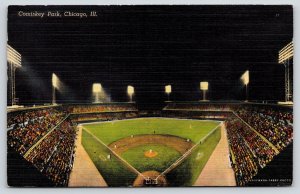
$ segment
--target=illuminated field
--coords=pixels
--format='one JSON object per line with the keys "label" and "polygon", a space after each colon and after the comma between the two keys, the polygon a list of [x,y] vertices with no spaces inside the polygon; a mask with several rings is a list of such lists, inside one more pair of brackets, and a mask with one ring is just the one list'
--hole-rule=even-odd
{"label": "illuminated field", "polygon": [[[160,172],[164,170],[177,160],[181,155],[179,152],[172,148],[167,146],[161,145],[149,144],[147,145],[142,145],[128,150],[121,154],[122,159],[123,158],[131,164],[138,170],[142,172],[150,170],[154,170]],[[151,149],[154,152],[159,153],[153,157],[149,158],[150,157],[145,157],[144,153]]]}
{"label": "illuminated field", "polygon": [[[216,121],[184,120],[168,118],[145,118],[141,119],[136,119],[88,124],[83,126],[82,143],[94,163],[106,181],[109,186],[131,186],[137,176],[138,175],[111,152],[113,151],[139,172],[154,170],[160,173],[172,165],[177,160],[188,150],[197,144],[191,154],[173,169],[165,175],[170,186],[191,186],[199,175],[213,150],[220,139],[220,129],[215,129],[220,123]],[[149,157],[146,153],[150,151],[155,155]],[[201,144],[197,145],[201,139],[205,139]]]}

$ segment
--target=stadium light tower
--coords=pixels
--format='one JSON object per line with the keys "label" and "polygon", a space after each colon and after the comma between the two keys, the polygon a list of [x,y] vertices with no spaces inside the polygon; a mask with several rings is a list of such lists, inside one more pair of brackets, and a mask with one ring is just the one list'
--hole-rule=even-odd
{"label": "stadium light tower", "polygon": [[168,101],[170,101],[169,98],[172,91],[172,86],[170,85],[166,85],[165,88],[165,93],[166,93],[168,97]]}
{"label": "stadium light tower", "polygon": [[94,97],[95,95],[95,99],[94,103],[99,103],[100,102],[99,97],[100,92],[101,94],[102,88],[102,87],[100,83],[94,83],[93,86],[92,90],[93,92]]}
{"label": "stadium light tower", "polygon": [[55,73],[52,73],[52,103],[53,105],[56,104],[56,89],[58,89],[58,78]]}
{"label": "stadium light tower", "polygon": [[245,85],[246,91],[246,100],[244,101],[248,101],[248,91],[249,77],[249,71],[247,70],[248,71],[244,71],[246,72],[242,74],[241,78],[240,78],[244,85]]}
{"label": "stadium light tower", "polygon": [[9,99],[12,106],[16,105],[16,99],[15,82],[15,73],[16,69],[21,67],[22,58],[21,54],[9,45],[7,43],[7,53],[8,71],[8,79]]}
{"label": "stadium light tower", "polygon": [[278,56],[278,62],[279,64],[283,64],[285,68],[285,102],[289,102],[292,101],[293,97],[291,83],[292,85],[292,80],[290,76],[290,64],[294,62],[292,61],[293,55],[293,42],[291,42],[285,46],[279,51]]}
{"label": "stadium light tower", "polygon": [[132,102],[133,95],[134,93],[134,87],[129,85],[127,88],[127,92],[130,98],[130,102]]}
{"label": "stadium light tower", "polygon": [[207,82],[200,82],[200,90],[204,91],[203,92],[203,101],[206,101],[206,92],[208,89],[209,83]]}

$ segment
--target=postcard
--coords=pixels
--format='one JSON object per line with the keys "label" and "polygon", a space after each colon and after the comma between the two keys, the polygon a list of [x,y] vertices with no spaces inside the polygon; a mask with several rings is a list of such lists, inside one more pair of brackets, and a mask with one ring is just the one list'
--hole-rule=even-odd
{"label": "postcard", "polygon": [[259,186],[292,186],[293,174],[293,7],[289,5],[123,5],[97,6],[87,5],[73,6],[69,5],[45,6],[40,5],[20,6],[8,6],[7,77],[7,184],[12,187],[182,187],[221,186],[236,187]]}

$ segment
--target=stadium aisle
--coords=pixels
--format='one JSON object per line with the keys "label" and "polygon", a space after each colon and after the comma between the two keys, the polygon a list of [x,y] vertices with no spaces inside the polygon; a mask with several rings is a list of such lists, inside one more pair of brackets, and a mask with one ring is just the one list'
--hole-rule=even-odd
{"label": "stadium aisle", "polygon": [[71,172],[68,186],[71,187],[107,187],[107,185],[105,181],[86,152],[81,143],[81,138],[82,128],[78,127],[79,129],[76,141],[76,149],[75,158],[74,160],[72,172]]}
{"label": "stadium aisle", "polygon": [[203,170],[193,186],[236,186],[236,184],[234,172],[230,165],[229,160],[229,148],[226,131],[226,130],[223,124],[221,130],[221,138],[215,149],[212,154],[205,166]]}

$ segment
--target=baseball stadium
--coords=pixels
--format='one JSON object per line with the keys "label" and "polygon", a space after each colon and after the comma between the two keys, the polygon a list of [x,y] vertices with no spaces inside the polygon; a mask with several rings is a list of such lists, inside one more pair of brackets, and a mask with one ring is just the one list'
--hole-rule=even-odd
{"label": "baseball stadium", "polygon": [[[8,67],[7,102],[7,182],[10,187],[152,187],[235,186],[286,186],[292,184],[293,175],[293,11],[291,6],[243,6],[10,6],[8,10],[8,29],[7,62]],[[92,11],[91,16],[75,18],[78,11],[86,13]],[[45,18],[35,18],[38,12],[45,13]],[[64,16],[63,11],[73,13],[74,17]],[[61,17],[54,17],[51,12],[62,13]]]}

